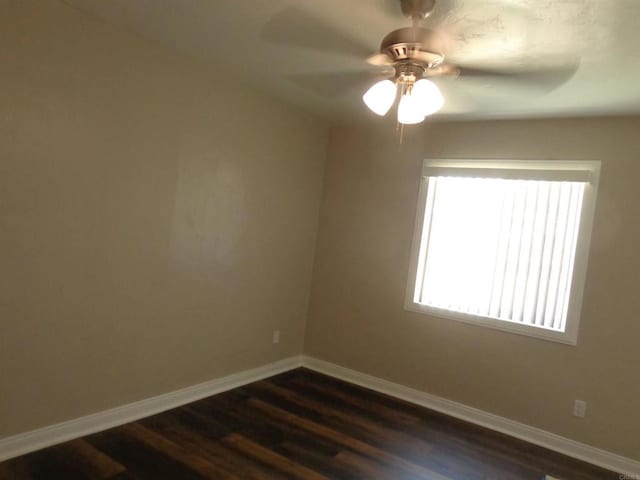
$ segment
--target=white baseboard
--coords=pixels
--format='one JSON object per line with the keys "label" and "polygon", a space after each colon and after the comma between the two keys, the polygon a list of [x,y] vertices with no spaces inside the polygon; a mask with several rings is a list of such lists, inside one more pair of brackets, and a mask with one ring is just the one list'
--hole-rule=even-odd
{"label": "white baseboard", "polygon": [[295,356],[253,369],[230,375],[197,385],[65,422],[9,437],[0,440],[0,462],[18,456],[50,446],[124,424],[174,408],[278,374],[303,366],[312,370],[392,396],[523,440],[625,475],[629,478],[640,478],[640,462],[568,439],[555,434],[414,389],[308,356]]}
{"label": "white baseboard", "polygon": [[4,460],[60,443],[121,425],[171,409],[287,371],[302,366],[302,356],[295,356],[253,369],[240,372],[182,389],[93,414],[13,436],[0,439],[0,462]]}
{"label": "white baseboard", "polygon": [[312,370],[398,398],[442,413],[528,442],[624,475],[628,478],[640,478],[640,462],[562,437],[558,435],[474,408],[360,372],[305,355],[303,359],[303,366]]}

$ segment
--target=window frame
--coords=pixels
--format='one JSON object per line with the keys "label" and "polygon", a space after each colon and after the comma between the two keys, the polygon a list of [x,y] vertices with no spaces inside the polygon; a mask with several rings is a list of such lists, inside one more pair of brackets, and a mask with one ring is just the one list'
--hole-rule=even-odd
{"label": "window frame", "polygon": [[[583,298],[598,189],[601,165],[601,161],[547,160],[498,160],[424,159],[421,175],[418,196],[404,305],[405,310],[422,314],[432,317],[446,319],[555,342],[573,346],[577,345]],[[553,179],[564,176],[567,172],[588,172],[589,181],[585,185],[582,209],[580,218],[573,273],[565,331],[561,332],[495,318],[452,311],[421,304],[414,302],[425,218],[429,176],[433,169],[453,170],[457,169],[469,176],[470,171],[476,170],[485,172],[482,176],[489,177],[488,172],[499,170],[514,173],[516,177],[526,176],[532,179],[541,175]]]}

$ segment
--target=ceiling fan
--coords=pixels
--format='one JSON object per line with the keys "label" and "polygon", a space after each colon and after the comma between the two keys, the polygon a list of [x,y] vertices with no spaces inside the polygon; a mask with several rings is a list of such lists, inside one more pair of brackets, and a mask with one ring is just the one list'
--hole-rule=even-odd
{"label": "ceiling fan", "polygon": [[398,106],[398,122],[404,124],[414,124],[422,122],[426,117],[439,111],[444,106],[444,98],[437,86],[427,78],[442,75],[459,75],[460,71],[458,67],[444,63],[444,46],[437,33],[420,25],[422,21],[431,14],[435,6],[435,0],[400,0],[402,12],[413,21],[413,26],[397,29],[386,35],[382,41],[379,53],[368,58],[367,63],[376,66],[392,66],[395,71],[394,78],[379,81],[364,94],[363,100],[369,109],[380,116],[386,115],[395,102],[397,95],[401,95]]}
{"label": "ceiling fan", "polygon": [[[436,0],[399,0],[402,13],[411,20],[412,25],[392,31],[383,38],[378,53],[368,57],[342,32],[335,31],[310,16],[306,16],[298,10],[291,10],[291,15],[280,17],[281,23],[275,22],[262,34],[267,40],[337,53],[356,54],[361,60],[365,58],[369,65],[381,71],[383,78],[371,86],[371,72],[349,72],[338,74],[305,74],[289,77],[302,86],[314,86],[321,82],[327,84],[326,94],[332,96],[349,90],[350,84],[362,85],[363,80],[369,83],[362,99],[371,111],[380,116],[386,115],[399,97],[397,113],[399,124],[417,124],[444,107],[445,99],[435,82],[442,78],[491,78],[531,84],[542,87],[556,87],[570,78],[577,69],[577,61],[567,61],[548,67],[493,69],[457,64],[446,61],[446,55],[449,51],[448,36],[436,30],[425,27],[423,23],[436,10]],[[291,33],[288,28],[293,22],[299,29],[293,38],[287,38]]]}

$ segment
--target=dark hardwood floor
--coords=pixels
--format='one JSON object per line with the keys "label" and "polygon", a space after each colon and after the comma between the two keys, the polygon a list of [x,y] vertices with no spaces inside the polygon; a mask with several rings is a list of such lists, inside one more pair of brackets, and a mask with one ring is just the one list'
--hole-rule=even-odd
{"label": "dark hardwood floor", "polygon": [[335,479],[444,480],[542,480],[548,474],[563,480],[615,480],[618,475],[479,427],[303,369],[299,369],[136,422],[0,463],[0,479],[92,480],[179,479],[275,480],[294,479],[317,480]]}

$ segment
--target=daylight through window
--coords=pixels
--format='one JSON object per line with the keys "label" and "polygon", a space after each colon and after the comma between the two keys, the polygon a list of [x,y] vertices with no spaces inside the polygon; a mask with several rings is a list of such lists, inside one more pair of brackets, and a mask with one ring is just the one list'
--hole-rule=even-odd
{"label": "daylight through window", "polygon": [[517,162],[488,164],[484,162],[439,161],[426,162],[414,243],[414,255],[407,302],[409,308],[433,314],[571,343],[575,343],[580,305],[576,302],[582,294],[586,256],[590,226],[583,219],[592,213],[598,165],[593,162]]}

